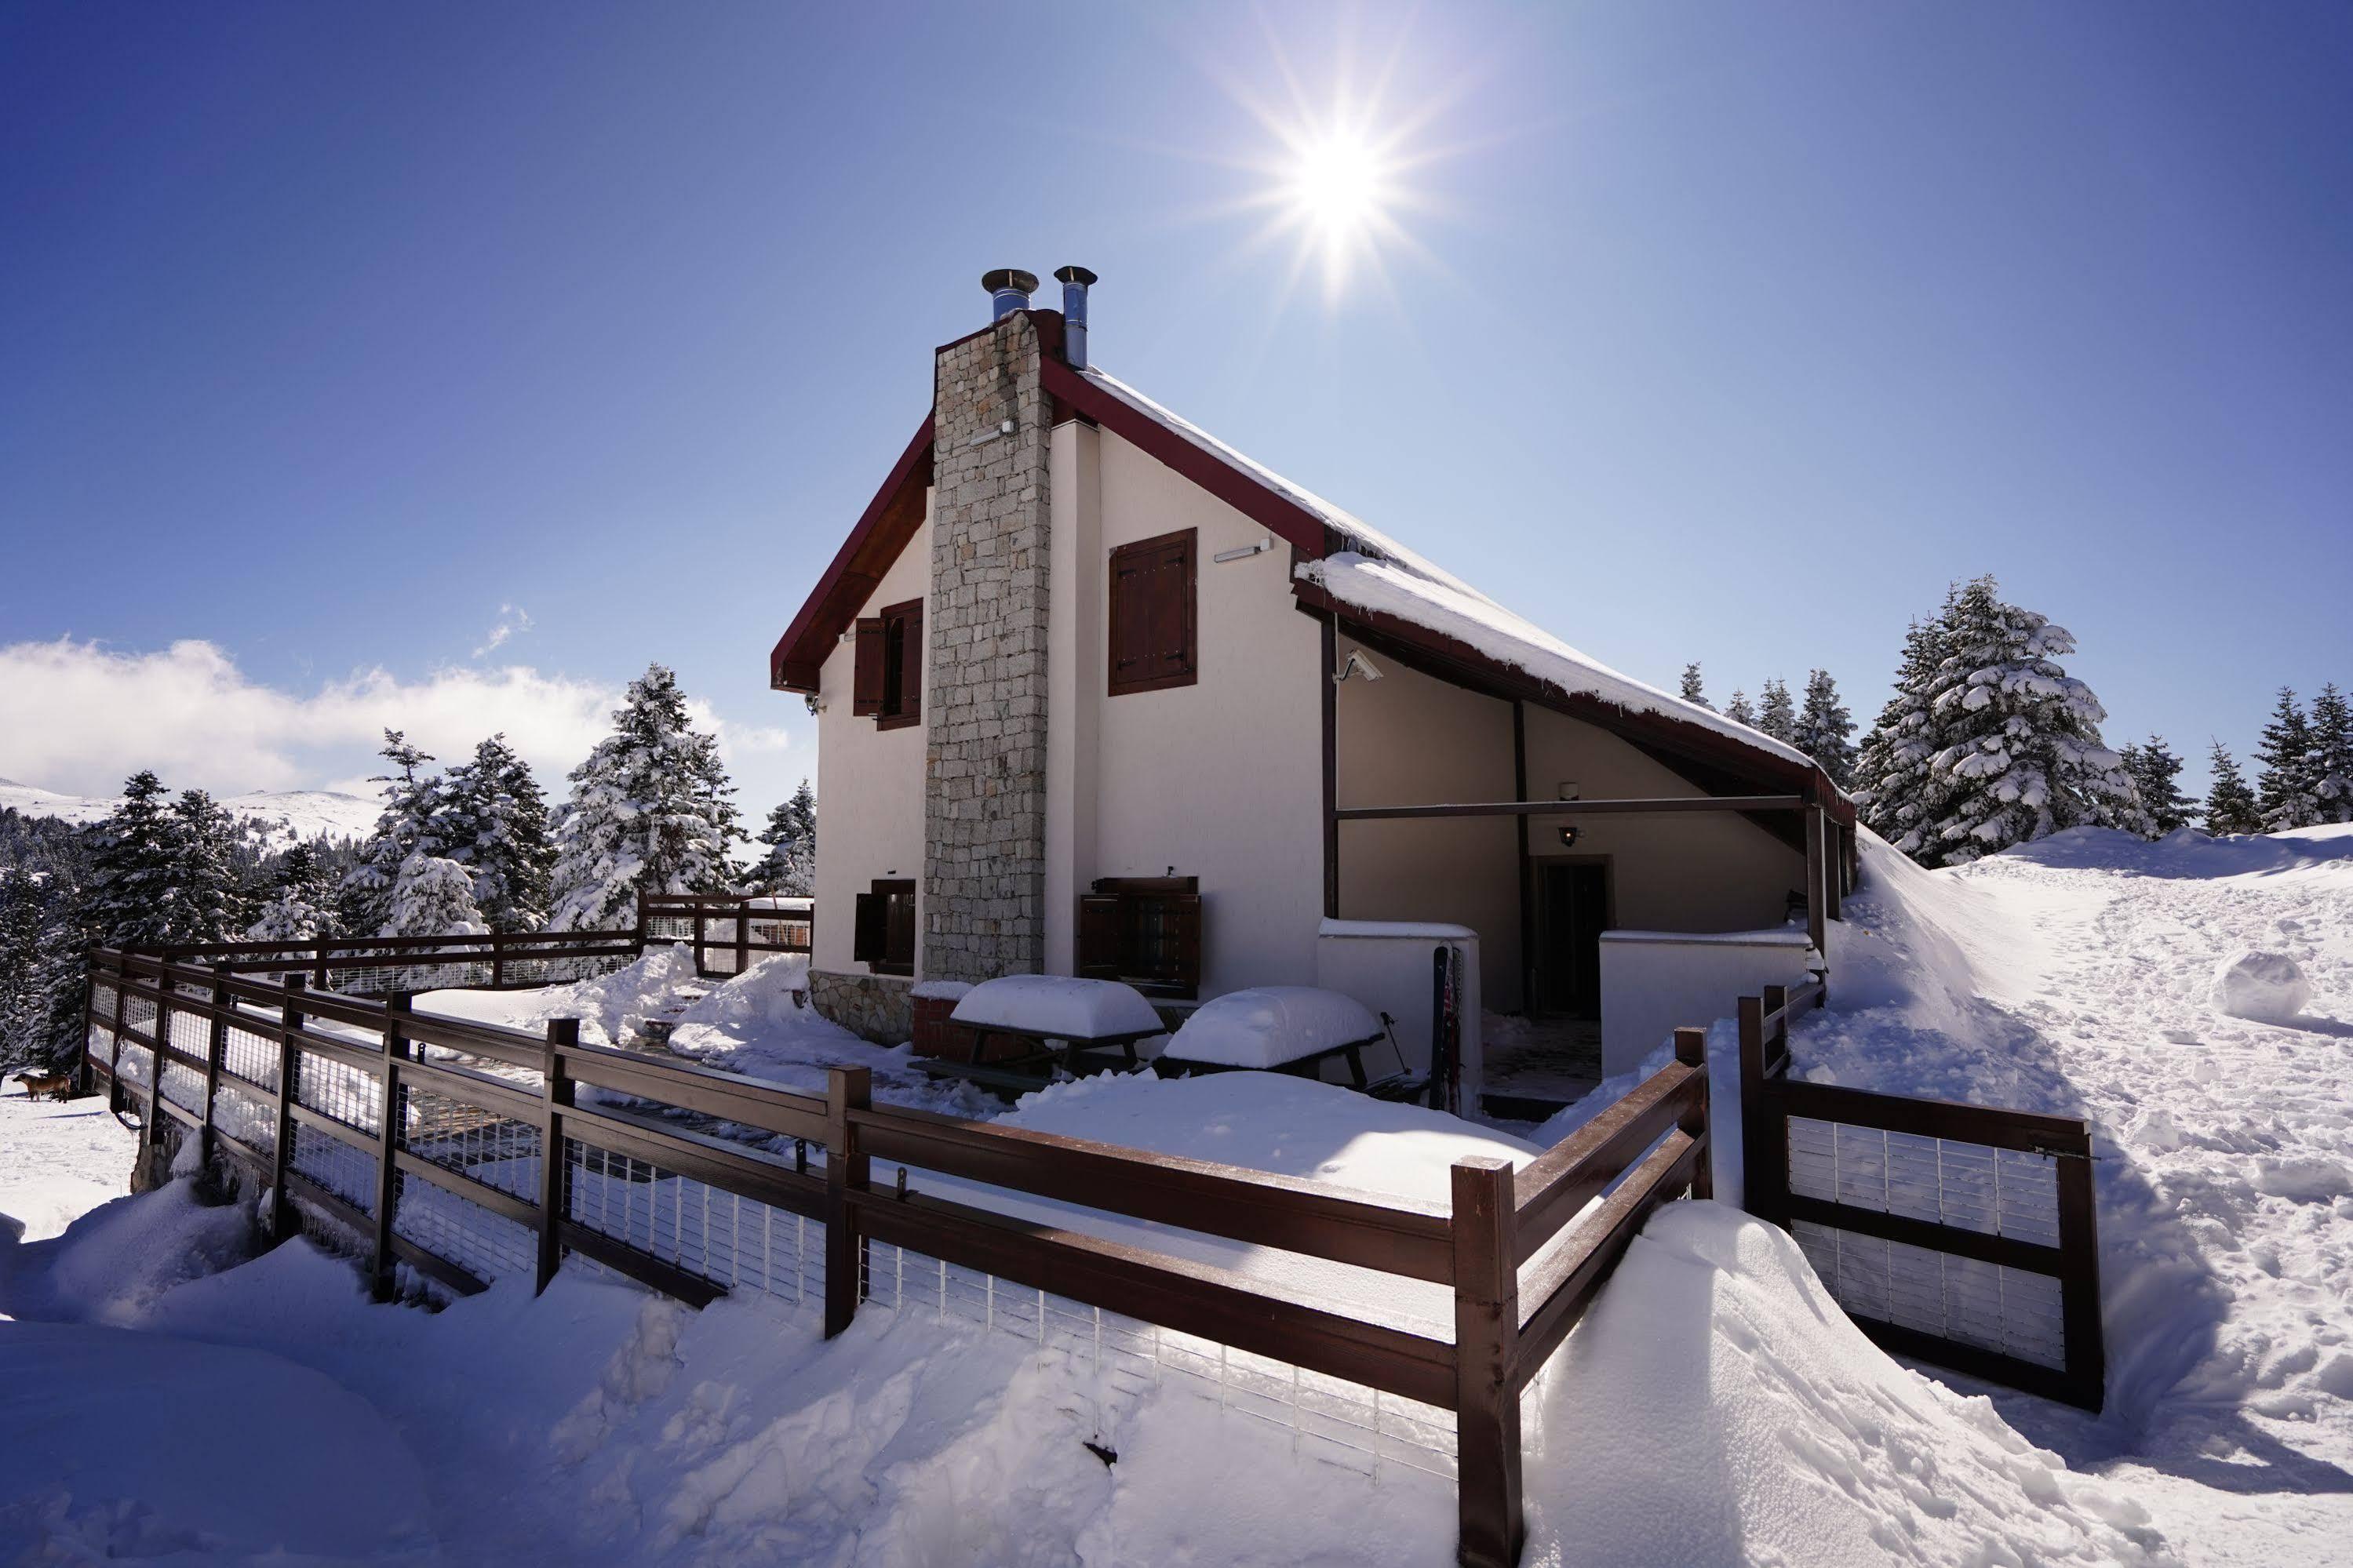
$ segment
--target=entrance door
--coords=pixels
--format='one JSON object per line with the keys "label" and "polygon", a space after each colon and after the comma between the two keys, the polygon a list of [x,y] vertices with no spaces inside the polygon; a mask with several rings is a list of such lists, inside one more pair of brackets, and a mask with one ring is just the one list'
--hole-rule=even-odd
{"label": "entrance door", "polygon": [[1599,935],[1608,921],[1607,866],[1601,862],[1537,861],[1538,918],[1537,991],[1544,1011],[1577,1019],[1598,1020],[1600,1013]]}

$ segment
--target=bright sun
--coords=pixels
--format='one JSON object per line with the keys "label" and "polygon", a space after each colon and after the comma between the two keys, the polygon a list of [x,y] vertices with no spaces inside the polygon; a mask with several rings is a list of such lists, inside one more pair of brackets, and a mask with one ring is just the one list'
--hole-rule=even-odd
{"label": "bright sun", "polygon": [[1361,128],[1341,122],[1326,127],[1293,129],[1283,133],[1284,159],[1277,173],[1276,196],[1281,226],[1295,230],[1300,243],[1296,265],[1320,264],[1327,300],[1344,291],[1353,268],[1361,261],[1377,264],[1379,242],[1398,233],[1391,210],[1400,201],[1395,165],[1383,144]]}
{"label": "bright sun", "polygon": [[1303,216],[1329,241],[1355,237],[1382,210],[1382,171],[1374,151],[1359,138],[1335,134],[1297,149],[1292,195]]}

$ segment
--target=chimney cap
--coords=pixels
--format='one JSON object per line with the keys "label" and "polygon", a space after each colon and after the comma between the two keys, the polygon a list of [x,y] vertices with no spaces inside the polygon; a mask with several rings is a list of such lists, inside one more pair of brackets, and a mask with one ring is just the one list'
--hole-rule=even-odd
{"label": "chimney cap", "polygon": [[985,273],[981,280],[981,286],[992,294],[1008,290],[1028,294],[1034,293],[1039,282],[1034,274],[1021,268],[997,268]]}
{"label": "chimney cap", "polygon": [[1053,276],[1057,280],[1067,284],[1073,283],[1084,286],[1091,286],[1099,280],[1097,275],[1089,269],[1076,265],[1067,265],[1057,269]]}

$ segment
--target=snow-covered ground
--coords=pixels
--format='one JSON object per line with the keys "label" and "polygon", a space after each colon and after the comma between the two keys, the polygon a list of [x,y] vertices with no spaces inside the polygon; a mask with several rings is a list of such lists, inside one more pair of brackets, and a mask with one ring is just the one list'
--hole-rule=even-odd
{"label": "snow-covered ground", "polygon": [[[249,819],[262,826],[273,849],[301,840],[319,837],[363,839],[373,830],[381,809],[381,802],[332,791],[253,792],[224,798],[217,803],[237,819]],[[28,816],[61,818],[79,826],[105,819],[120,803],[119,799],[71,795],[0,779],[0,808],[13,808]]]}
{"label": "snow-covered ground", "polygon": [[[2018,1427],[2147,1500],[2163,1530],[2197,1563],[2353,1562],[2353,826],[2258,837],[2218,840],[2187,830],[2156,845],[2102,829],[2078,829],[1951,873],[1926,873],[1869,841],[1866,888],[1833,936],[1834,1011],[1805,1021],[1794,1044],[1799,1070],[1820,1079],[2087,1116],[2094,1125],[2110,1382],[2109,1411],[2097,1421],[2019,1395],[1995,1395]],[[2209,988],[2223,962],[2247,949],[2284,954],[2300,966],[2314,993],[2304,1015],[2282,1025],[2252,1022],[2218,1012]]]}

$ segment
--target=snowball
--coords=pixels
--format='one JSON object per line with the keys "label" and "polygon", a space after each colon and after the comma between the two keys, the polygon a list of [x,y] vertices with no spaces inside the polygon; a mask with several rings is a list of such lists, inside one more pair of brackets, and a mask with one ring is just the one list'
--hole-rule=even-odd
{"label": "snowball", "polygon": [[1000,977],[979,984],[963,997],[951,1015],[954,1022],[962,1025],[1017,1029],[1064,1039],[1091,1039],[1126,1034],[1157,1034],[1165,1027],[1149,1001],[1133,987],[1115,981],[1029,974]]}
{"label": "snowball", "polygon": [[1202,1005],[1185,1022],[1163,1053],[1168,1058],[1246,1068],[1271,1068],[1345,1044],[1367,1040],[1382,1035],[1380,1021],[1363,1004],[1340,993],[1306,986],[1271,986],[1229,992]]}
{"label": "snowball", "polygon": [[2209,997],[2213,1007],[2224,1015],[2262,1022],[2285,1022],[2298,1016],[2311,998],[2310,985],[2299,966],[2287,955],[2246,949],[2226,959],[2214,974]]}

